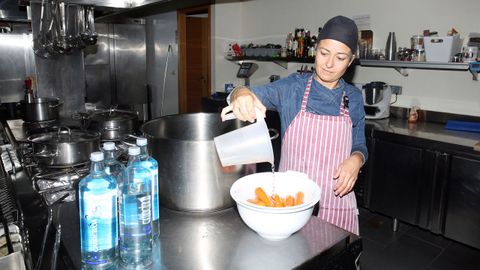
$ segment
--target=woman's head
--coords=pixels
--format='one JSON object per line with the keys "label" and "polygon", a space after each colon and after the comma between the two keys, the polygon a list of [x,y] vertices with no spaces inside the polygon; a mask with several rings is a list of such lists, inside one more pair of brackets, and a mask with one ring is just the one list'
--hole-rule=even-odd
{"label": "woman's head", "polygon": [[338,16],[329,20],[324,26],[319,35],[318,40],[315,64],[316,62],[316,77],[315,79],[328,88],[333,88],[337,85],[338,81],[343,75],[354,59],[354,54],[356,51],[358,39],[358,30],[356,24],[350,19],[342,16]]}

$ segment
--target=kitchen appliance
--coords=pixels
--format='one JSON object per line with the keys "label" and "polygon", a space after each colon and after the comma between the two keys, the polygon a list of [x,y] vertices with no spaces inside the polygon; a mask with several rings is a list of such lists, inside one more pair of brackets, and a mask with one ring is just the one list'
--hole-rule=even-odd
{"label": "kitchen appliance", "polygon": [[234,202],[230,196],[229,191],[232,184],[239,178],[246,174],[247,166],[242,165],[222,167],[215,148],[213,137],[220,135],[245,125],[242,121],[237,120],[222,122],[219,113],[194,113],[164,116],[150,121],[144,124],[141,129],[148,140],[148,148],[152,155],[158,162],[158,168],[159,194],[160,204],[171,209],[192,212],[210,212],[228,208],[233,206]]}
{"label": "kitchen appliance", "polygon": [[392,92],[391,87],[387,84],[383,82],[377,81],[373,81],[362,86],[362,92],[364,103],[365,115],[366,119],[379,119],[388,118],[390,113],[390,103]]}

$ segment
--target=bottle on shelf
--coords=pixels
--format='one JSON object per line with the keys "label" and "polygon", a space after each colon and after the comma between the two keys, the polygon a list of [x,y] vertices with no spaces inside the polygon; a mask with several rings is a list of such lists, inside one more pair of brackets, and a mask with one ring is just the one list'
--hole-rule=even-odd
{"label": "bottle on shelf", "polygon": [[128,267],[133,266],[137,268],[146,268],[152,266],[152,225],[151,202],[151,172],[140,164],[140,148],[137,146],[131,146],[128,150],[129,160],[123,175],[123,185],[121,190],[120,209],[120,257],[123,265]]}
{"label": "bottle on shelf", "polygon": [[34,102],[34,98],[32,84],[32,79],[29,77],[27,77],[24,81],[24,83],[25,90],[24,96],[25,94],[24,99],[26,103],[32,103]]}
{"label": "bottle on shelf", "polygon": [[117,187],[115,179],[111,176],[106,174],[104,167],[104,154],[101,152],[93,152],[90,156],[91,163],[90,174],[83,178],[79,183],[79,209],[80,221],[81,263],[88,269],[114,269],[116,260],[118,244],[117,191]]}
{"label": "bottle on shelf", "polygon": [[149,155],[147,147],[147,138],[137,138],[136,143],[139,148],[140,146],[140,158],[142,166],[150,170],[152,177],[151,181],[152,185],[152,233],[154,242],[159,236],[159,215],[160,217],[159,209],[158,186],[158,162],[154,158]]}

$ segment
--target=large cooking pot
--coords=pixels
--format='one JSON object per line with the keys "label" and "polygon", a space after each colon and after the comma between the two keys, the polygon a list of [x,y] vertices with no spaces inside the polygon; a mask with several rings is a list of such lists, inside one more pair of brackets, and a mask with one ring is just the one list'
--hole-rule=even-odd
{"label": "large cooking pot", "polygon": [[90,152],[98,151],[100,143],[100,134],[96,132],[71,129],[67,127],[62,127],[55,131],[30,135],[27,139],[32,145],[32,152],[31,156],[36,159],[39,164],[55,167],[61,167],[77,165],[85,163],[89,161]]}
{"label": "large cooking pot", "polygon": [[219,114],[213,113],[195,113],[189,114],[169,115],[152,120],[144,124],[141,129],[144,134],[148,139],[148,148],[154,158],[158,161],[159,173],[159,193],[160,203],[166,207],[177,210],[193,212],[210,212],[231,207],[235,204],[229,194],[229,190],[232,184],[246,173],[246,166],[238,166],[222,167],[214,145],[213,138],[240,127],[244,124],[238,120],[222,122]]}
{"label": "large cooking pot", "polygon": [[24,100],[21,101],[21,106],[23,118],[22,119],[27,122],[39,122],[53,120],[57,119],[59,114],[59,110],[58,108],[61,104],[58,98],[53,98],[37,97],[39,98],[34,98],[32,102],[28,102]]}
{"label": "large cooking pot", "polygon": [[138,116],[135,112],[123,110],[113,109],[109,109],[107,110],[101,110],[95,111],[85,116],[85,125],[87,129],[99,132],[102,140],[111,141],[115,141],[121,139],[127,135],[131,134],[135,134],[138,130],[139,123],[138,122]]}

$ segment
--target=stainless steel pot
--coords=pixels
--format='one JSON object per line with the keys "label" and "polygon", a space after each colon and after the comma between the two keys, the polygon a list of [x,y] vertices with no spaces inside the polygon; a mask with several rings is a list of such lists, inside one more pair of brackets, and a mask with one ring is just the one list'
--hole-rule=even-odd
{"label": "stainless steel pot", "polygon": [[213,142],[214,137],[240,127],[244,124],[237,120],[222,122],[219,114],[213,113],[195,113],[189,114],[169,115],[149,121],[142,126],[141,130],[148,139],[148,148],[154,158],[158,161],[159,171],[159,193],[160,203],[166,207],[177,210],[193,212],[210,212],[231,207],[235,204],[229,193],[231,185],[239,178],[246,174],[246,166],[238,166],[222,167]]}
{"label": "stainless steel pot", "polygon": [[125,136],[131,134],[135,134],[138,130],[139,125],[138,120],[138,116],[135,112],[115,109],[105,110],[95,111],[87,116],[86,117],[85,121],[87,129],[90,130],[96,131],[101,133],[101,139],[110,141],[119,140]]}
{"label": "stainless steel pot", "polygon": [[21,101],[21,104],[23,116],[23,120],[27,122],[39,122],[58,119],[59,111],[58,107],[63,104],[56,98],[47,98],[41,97],[39,98],[34,98],[32,102],[27,102],[24,100]]}
{"label": "stainless steel pot", "polygon": [[37,160],[39,164],[55,167],[62,167],[76,165],[88,162],[89,158],[91,152],[98,151],[100,143],[100,134],[96,132],[79,130],[74,130],[66,127],[62,127],[55,131],[31,135],[27,139],[32,145],[32,152],[31,156]]}

